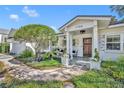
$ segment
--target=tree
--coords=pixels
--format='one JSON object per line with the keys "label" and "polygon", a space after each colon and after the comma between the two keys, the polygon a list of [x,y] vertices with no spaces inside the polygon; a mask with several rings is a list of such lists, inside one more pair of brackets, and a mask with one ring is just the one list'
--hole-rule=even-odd
{"label": "tree", "polygon": [[117,12],[120,17],[124,17],[124,5],[111,5],[110,7],[112,11],[116,12],[116,14]]}
{"label": "tree", "polygon": [[48,47],[50,41],[51,42],[55,40],[55,31],[51,28],[45,25],[35,24],[30,24],[25,26],[24,26],[18,29],[15,34],[14,37],[14,39],[18,41],[31,43],[32,46],[34,47],[36,55],[36,59],[39,55],[39,51],[40,52]]}

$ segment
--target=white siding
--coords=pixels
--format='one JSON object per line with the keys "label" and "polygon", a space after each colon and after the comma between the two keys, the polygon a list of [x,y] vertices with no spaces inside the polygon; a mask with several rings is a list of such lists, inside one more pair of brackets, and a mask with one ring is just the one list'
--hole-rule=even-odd
{"label": "white siding", "polygon": [[0,43],[2,43],[2,34],[0,34]]}
{"label": "white siding", "polygon": [[113,28],[109,29],[99,30],[99,44],[100,56],[102,60],[110,59],[115,60],[120,56],[123,55],[124,57],[124,50],[116,51],[110,50],[112,51],[107,51],[106,48],[106,36],[109,35],[121,35],[121,43],[123,43],[124,41],[123,42],[124,38],[124,27],[116,27],[118,28]]}
{"label": "white siding", "polygon": [[25,43],[21,43],[17,42],[16,43],[12,43],[12,47],[10,52],[12,53],[19,54],[26,49],[26,47]]}

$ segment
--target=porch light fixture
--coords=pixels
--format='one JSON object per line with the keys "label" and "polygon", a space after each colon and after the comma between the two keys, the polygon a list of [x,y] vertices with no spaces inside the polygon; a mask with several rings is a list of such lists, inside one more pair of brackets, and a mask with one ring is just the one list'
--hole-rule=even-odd
{"label": "porch light fixture", "polygon": [[80,34],[86,33],[85,32],[85,30],[80,30]]}

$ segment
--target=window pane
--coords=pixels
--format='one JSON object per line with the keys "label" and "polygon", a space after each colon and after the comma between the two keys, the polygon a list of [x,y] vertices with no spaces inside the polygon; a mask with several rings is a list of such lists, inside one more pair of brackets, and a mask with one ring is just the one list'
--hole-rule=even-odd
{"label": "window pane", "polygon": [[66,45],[66,40],[63,40],[63,45]]}
{"label": "window pane", "polygon": [[120,35],[110,35],[112,36],[107,36],[107,42],[120,42]]}
{"label": "window pane", "polygon": [[73,46],[76,46],[76,40],[74,38],[73,40],[72,43],[73,41]]}
{"label": "window pane", "polygon": [[120,43],[107,43],[107,50],[120,50]]}
{"label": "window pane", "polygon": [[107,40],[107,42],[112,42],[112,38],[108,37]]}

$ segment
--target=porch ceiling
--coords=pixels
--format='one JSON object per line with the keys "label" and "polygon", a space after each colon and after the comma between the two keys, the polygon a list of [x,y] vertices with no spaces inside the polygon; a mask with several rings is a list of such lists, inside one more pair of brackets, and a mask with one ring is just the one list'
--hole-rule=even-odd
{"label": "porch ceiling", "polygon": [[86,31],[84,33],[85,35],[88,31],[89,34],[91,32],[92,34],[93,28],[86,28],[88,29],[83,29],[72,31],[69,32],[73,35],[77,35],[82,34],[84,34],[79,32],[82,30]]}

